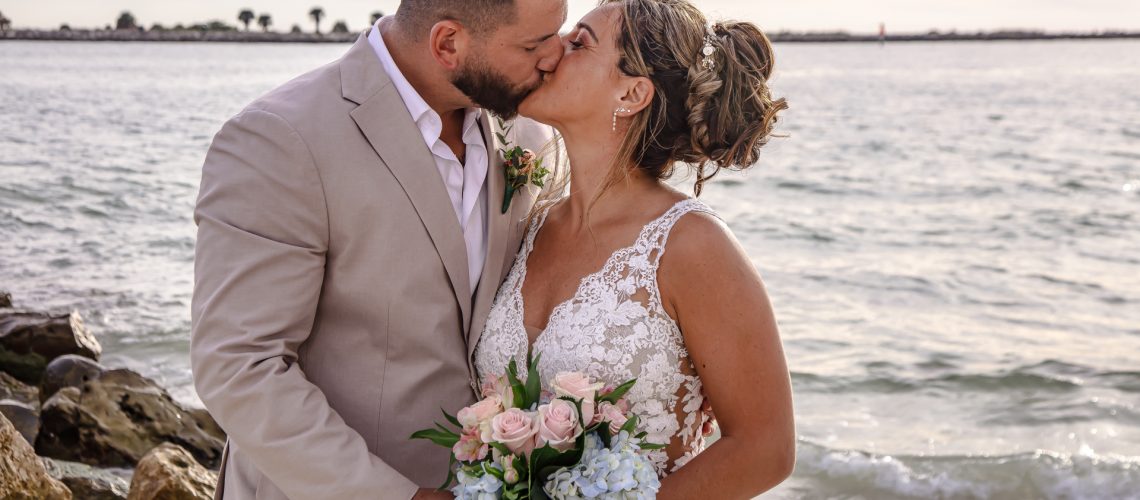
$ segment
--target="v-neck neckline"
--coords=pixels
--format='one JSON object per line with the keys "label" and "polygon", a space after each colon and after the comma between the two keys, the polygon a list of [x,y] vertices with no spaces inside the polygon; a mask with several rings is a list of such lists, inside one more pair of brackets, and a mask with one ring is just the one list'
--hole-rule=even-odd
{"label": "v-neck neckline", "polygon": [[[521,266],[521,274],[515,291],[519,307],[519,320],[527,345],[528,353],[532,350],[546,334],[555,319],[562,309],[574,303],[580,296],[585,285],[597,276],[605,273],[611,266],[612,261],[620,254],[636,247],[647,236],[649,230],[683,204],[694,199],[685,198],[675,203],[660,215],[644,225],[632,243],[617,249],[605,260],[600,268],[581,277],[575,291],[571,296],[555,305],[547,315],[547,324],[541,328],[527,326],[525,322],[525,302],[522,291],[527,278],[529,258],[533,250],[538,236],[551,210],[558,203],[553,203],[545,208],[541,216],[536,222],[536,226],[526,240],[525,252],[522,256]],[[532,340],[528,329],[533,329],[539,331]]]}

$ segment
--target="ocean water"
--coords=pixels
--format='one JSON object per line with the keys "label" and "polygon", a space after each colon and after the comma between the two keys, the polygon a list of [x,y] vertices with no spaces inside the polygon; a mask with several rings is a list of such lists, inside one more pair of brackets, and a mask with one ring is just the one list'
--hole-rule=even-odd
{"label": "ocean water", "polygon": [[[795,391],[799,452],[795,475],[766,498],[1140,498],[1140,84],[1140,41],[921,44],[779,45],[774,91],[792,104],[779,128],[787,136],[772,140],[760,164],[743,174],[722,174],[703,196],[728,222],[764,276],[778,316]],[[196,406],[187,357],[195,230],[191,218],[203,155],[220,124],[251,100],[293,76],[339,57],[346,45],[45,43],[3,42],[0,46],[0,287],[12,293],[18,306],[81,312],[104,346],[104,364],[132,368],[165,384],[180,401]]]}

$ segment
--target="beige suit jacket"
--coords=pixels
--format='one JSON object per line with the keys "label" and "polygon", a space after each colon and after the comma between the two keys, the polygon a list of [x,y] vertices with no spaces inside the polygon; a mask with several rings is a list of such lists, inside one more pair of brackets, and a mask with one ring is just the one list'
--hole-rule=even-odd
{"label": "beige suit jacket", "polygon": [[[487,181],[487,257],[474,298],[469,293],[465,240],[432,156],[400,97],[363,35],[342,59],[300,77],[262,97],[227,122],[215,138],[206,158],[195,218],[198,225],[192,317],[191,359],[195,386],[202,401],[229,436],[216,498],[235,499],[304,499],[411,498],[418,487],[436,487],[446,478],[449,451],[425,441],[408,439],[412,433],[475,401],[472,353],[497,290],[519,246],[524,221],[537,194],[532,186],[517,194],[507,215],[501,213],[504,186],[499,145],[486,113],[481,123],[491,163]],[[520,119],[508,139],[537,151],[552,135],[551,129]]]}

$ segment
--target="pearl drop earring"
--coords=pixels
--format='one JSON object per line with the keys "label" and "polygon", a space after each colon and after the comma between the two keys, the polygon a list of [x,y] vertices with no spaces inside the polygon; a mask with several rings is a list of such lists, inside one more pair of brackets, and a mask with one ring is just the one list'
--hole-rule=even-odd
{"label": "pearl drop earring", "polygon": [[612,131],[616,132],[617,119],[619,113],[625,113],[629,111],[623,107],[621,107],[614,111],[613,118],[612,127]]}

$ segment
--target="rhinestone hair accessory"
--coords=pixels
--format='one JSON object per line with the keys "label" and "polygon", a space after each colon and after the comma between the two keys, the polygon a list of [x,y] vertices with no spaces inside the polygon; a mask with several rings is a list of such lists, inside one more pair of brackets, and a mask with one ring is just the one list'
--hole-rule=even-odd
{"label": "rhinestone hair accessory", "polygon": [[713,57],[716,51],[714,44],[715,38],[711,28],[710,28],[705,36],[705,43],[701,52],[703,57],[700,63],[704,68],[710,71],[715,70],[716,63]]}

